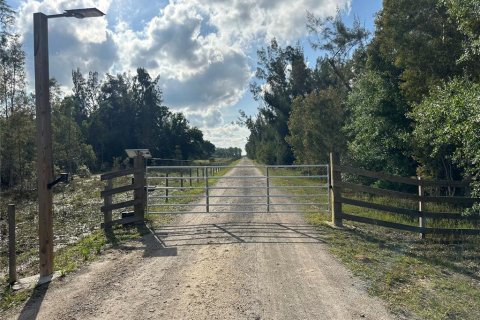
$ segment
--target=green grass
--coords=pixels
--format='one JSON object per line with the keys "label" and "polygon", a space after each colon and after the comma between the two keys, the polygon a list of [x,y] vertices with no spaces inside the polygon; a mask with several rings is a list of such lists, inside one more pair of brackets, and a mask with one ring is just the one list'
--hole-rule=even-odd
{"label": "green grass", "polygon": [[[330,216],[327,212],[319,210],[315,213],[306,213],[306,220],[321,230],[332,254],[339,258],[355,275],[365,280],[369,294],[380,297],[387,302],[391,311],[406,318],[437,319],[480,319],[480,237],[470,236],[430,236],[426,239],[420,239],[418,234],[402,232],[396,230],[357,223],[344,222],[348,225],[346,229],[334,229],[329,226]],[[394,214],[344,205],[344,212],[378,219],[418,226],[418,220]],[[385,197],[373,197],[351,194],[356,199],[372,201],[378,203],[416,209],[417,203],[393,200]],[[325,200],[327,195],[315,189],[287,189],[291,196],[310,194],[317,200]],[[441,221],[434,223],[429,219],[427,225],[446,228],[479,226],[469,222]],[[279,179],[271,181],[277,185],[309,185],[315,183],[311,179],[299,178]],[[449,212],[461,211],[461,208],[433,204],[425,210]],[[275,175],[294,175],[291,170],[277,169]],[[311,211],[312,207],[303,205],[302,210]]]}

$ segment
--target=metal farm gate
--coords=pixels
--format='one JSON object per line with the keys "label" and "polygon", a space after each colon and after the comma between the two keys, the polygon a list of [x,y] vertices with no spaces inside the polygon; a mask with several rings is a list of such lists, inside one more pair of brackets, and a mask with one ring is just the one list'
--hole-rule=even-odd
{"label": "metal farm gate", "polygon": [[221,213],[268,213],[308,212],[328,212],[330,200],[329,187],[329,165],[257,166],[238,166],[146,166],[146,177],[148,193],[146,207],[147,213],[153,214],[166,213],[206,213],[210,212]]}

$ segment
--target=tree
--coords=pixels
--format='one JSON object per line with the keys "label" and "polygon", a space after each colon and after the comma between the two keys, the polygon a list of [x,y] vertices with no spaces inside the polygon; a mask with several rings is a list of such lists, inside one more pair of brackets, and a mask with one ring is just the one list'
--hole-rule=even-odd
{"label": "tree", "polygon": [[410,0],[385,0],[383,7],[376,20],[376,30],[373,42],[374,54],[381,56],[376,62],[391,62],[399,71],[400,87],[408,102],[419,103],[431,88],[456,75],[461,75],[464,71],[464,66],[457,64],[458,59],[462,56],[462,35],[448,17],[447,10],[438,0],[426,0],[422,1]]}
{"label": "tree", "polygon": [[[409,115],[415,124],[413,133],[415,140],[415,156],[422,166],[422,174],[436,178],[459,179],[460,168],[466,176],[472,178],[478,182],[480,178],[480,131],[480,123],[477,118],[480,113],[480,84],[462,79],[456,79],[433,89],[428,97],[414,108]],[[477,194],[480,194],[480,188],[477,184]]]}
{"label": "tree", "polygon": [[215,151],[214,156],[220,158],[227,158],[236,159],[241,158],[242,149],[234,147],[230,147],[228,148],[217,148]]}
{"label": "tree", "polygon": [[480,56],[480,3],[476,0],[443,0],[442,4],[446,6],[452,22],[456,24],[458,31],[464,35],[463,42],[463,46],[464,52],[460,59],[460,62],[474,62],[477,66],[476,75],[480,72],[478,69],[478,64],[475,63]]}
{"label": "tree", "polygon": [[348,97],[347,104],[350,115],[344,129],[348,138],[348,155],[355,165],[374,171],[384,171],[400,175],[414,175],[416,165],[412,158],[412,151],[409,143],[411,122],[405,115],[408,110],[408,105],[396,85],[375,72],[367,71],[358,81]]}
{"label": "tree", "polygon": [[285,139],[288,134],[288,120],[293,99],[297,96],[306,94],[311,91],[311,80],[310,71],[306,65],[302,49],[298,46],[294,47],[288,46],[284,49],[280,47],[274,38],[268,47],[257,51],[258,63],[256,77],[261,82],[252,82],[251,88],[254,98],[263,104],[259,107],[259,113],[255,121],[246,118],[242,121],[252,131],[246,149],[249,156],[270,164],[287,164],[293,162],[293,154]]}
{"label": "tree", "polygon": [[17,35],[11,32],[15,22],[13,10],[8,6],[4,0],[0,0],[0,111],[0,184],[12,187],[19,185],[23,188],[24,182],[32,177],[34,152],[34,123],[32,102],[26,94],[25,71],[24,72],[25,56]]}
{"label": "tree", "polygon": [[85,165],[89,168],[94,168],[96,159],[94,151],[91,145],[87,144],[85,137],[82,133],[81,129],[72,115],[75,104],[73,97],[67,97],[58,104],[52,105],[52,123],[53,145],[54,163],[60,170],[68,172],[72,174],[76,172],[80,166]]}
{"label": "tree", "polygon": [[292,110],[288,124],[290,130],[290,134],[287,138],[288,143],[291,145],[297,162],[309,164],[314,163],[318,163],[327,161],[329,152],[343,150],[344,142],[343,135],[339,132],[342,126],[344,119],[344,111],[339,96],[333,87],[329,87],[321,90],[316,90],[304,97],[300,96],[295,99],[292,106]]}
{"label": "tree", "polygon": [[347,67],[347,62],[355,50],[362,51],[363,46],[369,35],[369,33],[365,28],[361,27],[360,21],[355,17],[352,28],[347,27],[343,21],[339,11],[335,17],[331,16],[323,19],[315,17],[312,13],[307,13],[307,30],[316,38],[310,41],[313,49],[320,50],[326,52],[325,60],[331,67],[334,72],[348,91],[351,91],[351,85],[349,81],[349,75],[350,71]]}

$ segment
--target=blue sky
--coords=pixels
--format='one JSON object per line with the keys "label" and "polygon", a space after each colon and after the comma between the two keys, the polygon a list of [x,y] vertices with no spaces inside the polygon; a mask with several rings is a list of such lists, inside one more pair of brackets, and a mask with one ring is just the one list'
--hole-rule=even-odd
{"label": "blue sky", "polygon": [[[145,67],[152,76],[161,75],[160,85],[164,93],[165,104],[174,110],[183,112],[191,123],[204,131],[205,137],[220,147],[234,146],[243,148],[249,131],[231,122],[237,120],[239,108],[254,116],[258,105],[247,90],[256,66],[256,51],[265,45],[274,37],[283,45],[307,42],[305,19],[307,10],[320,17],[336,14],[337,7],[341,9],[348,24],[356,15],[369,30],[373,31],[375,14],[381,8],[382,0],[208,0],[178,0],[174,1],[128,0],[56,0],[34,1],[7,0],[8,4],[18,12],[17,28],[22,37],[27,58],[27,73],[30,87],[33,87],[32,22],[32,13],[41,12],[48,14],[59,13],[66,9],[96,7],[106,13],[106,17],[91,19],[56,19],[49,21],[50,75],[58,80],[66,93],[71,93],[71,70],[79,67],[82,72],[97,71],[102,75],[106,73],[133,72],[138,67]],[[319,53],[305,45],[305,53],[309,62],[314,64]]]}

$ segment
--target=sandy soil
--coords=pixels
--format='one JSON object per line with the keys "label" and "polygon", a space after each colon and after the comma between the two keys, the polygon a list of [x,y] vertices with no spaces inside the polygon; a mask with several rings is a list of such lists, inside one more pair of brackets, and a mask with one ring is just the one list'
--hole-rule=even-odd
{"label": "sandy soil", "polygon": [[[243,206],[239,208],[237,203],[256,202],[247,198],[215,198],[211,203],[230,201],[230,208],[212,206],[210,214],[200,213],[179,215],[173,224],[154,231],[154,235],[149,235],[141,242],[119,251],[110,252],[97,261],[76,274],[41,289],[11,318],[16,319],[359,319],[393,319],[381,301],[368,296],[362,283],[328,253],[322,234],[306,224],[301,214],[251,213],[233,214],[220,212],[243,210],[258,211],[266,207]],[[220,195],[236,194],[257,195],[264,191],[257,189],[215,190],[211,194]],[[256,168],[234,168],[227,175],[262,175]],[[243,179],[219,180],[219,186],[252,185],[252,181]],[[249,160],[243,159],[240,164],[251,164]],[[262,183],[260,178],[253,185]]]}

